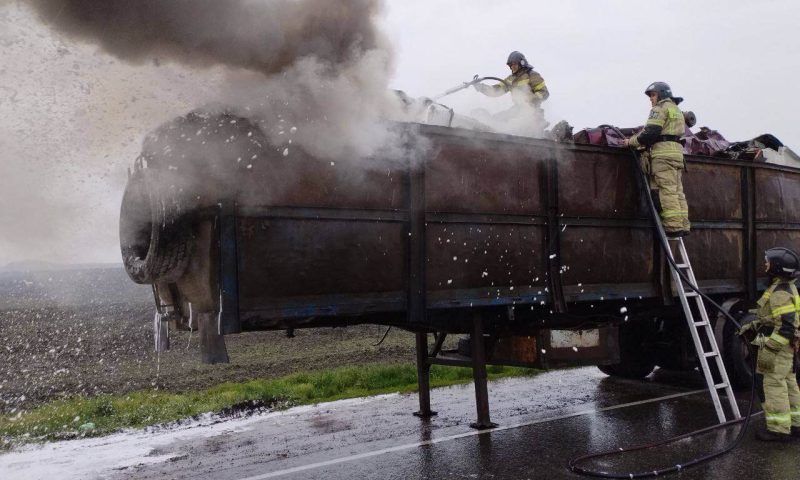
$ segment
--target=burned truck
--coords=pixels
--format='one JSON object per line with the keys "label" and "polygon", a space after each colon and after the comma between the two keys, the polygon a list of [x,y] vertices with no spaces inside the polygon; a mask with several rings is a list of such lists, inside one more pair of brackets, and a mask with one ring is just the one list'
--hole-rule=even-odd
{"label": "burned truck", "polygon": [[[259,122],[227,113],[207,114],[198,111],[169,123],[150,135],[129,176],[121,208],[120,237],[125,267],[133,281],[154,286],[157,331],[167,328],[199,329],[203,359],[208,362],[226,362],[224,336],[245,331],[329,327],[371,323],[415,332],[421,416],[430,415],[429,370],[432,364],[469,366],[474,370],[479,427],[490,426],[485,370],[488,363],[553,369],[569,365],[596,365],[608,375],[642,379],[658,367],[680,370],[695,369],[696,357],[638,181],[632,155],[626,149],[546,140],[411,123],[391,125],[402,146],[364,158],[319,159],[298,148],[272,146]],[[766,283],[760,268],[762,251],[775,245],[796,245],[800,238],[800,169],[768,163],[690,155],[684,181],[694,231],[685,241],[701,289],[733,313],[741,312]],[[747,352],[730,322],[710,311],[730,375],[738,382],[748,382]],[[444,348],[447,335],[466,335],[457,348]]]}

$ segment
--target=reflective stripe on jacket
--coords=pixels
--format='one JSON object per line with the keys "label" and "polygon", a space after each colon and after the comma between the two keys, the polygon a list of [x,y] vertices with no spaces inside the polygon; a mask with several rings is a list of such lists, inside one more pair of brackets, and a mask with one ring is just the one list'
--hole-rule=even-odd
{"label": "reflective stripe on jacket", "polygon": [[[505,79],[506,84],[501,83],[493,85],[491,89],[487,89],[485,95],[496,97],[511,92],[512,98],[515,104],[526,103],[537,105],[549,97],[549,92],[541,75],[537,72],[533,70],[525,71],[521,70],[516,74],[512,74]],[[511,87],[506,87],[507,83]]]}
{"label": "reflective stripe on jacket", "polygon": [[800,295],[795,284],[795,280],[776,278],[758,301],[757,316],[760,323],[767,326],[772,326],[780,338],[772,337],[783,344],[787,344],[794,339],[800,326]]}
{"label": "reflective stripe on jacket", "polygon": [[[681,136],[685,134],[685,120],[681,111],[672,99],[666,99],[659,101],[651,110],[646,125],[656,126],[661,128],[661,135],[670,136]],[[683,147],[680,143],[671,141],[661,141],[652,145],[650,149],[650,154],[652,158],[662,158],[679,161],[683,161]],[[641,146],[638,141],[639,134],[632,137],[628,142],[633,148]]]}

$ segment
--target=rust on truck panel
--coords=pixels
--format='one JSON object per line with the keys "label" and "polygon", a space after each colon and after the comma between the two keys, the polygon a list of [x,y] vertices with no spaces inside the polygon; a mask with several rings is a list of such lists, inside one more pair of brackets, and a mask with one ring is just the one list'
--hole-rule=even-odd
{"label": "rust on truck panel", "polygon": [[323,160],[312,157],[298,148],[291,148],[288,156],[268,154],[268,168],[259,168],[248,178],[240,204],[273,207],[307,207],[393,210],[403,208],[407,201],[404,184],[406,167],[399,161],[383,160],[378,158],[362,159]]}
{"label": "rust on truck panel", "polygon": [[544,167],[544,150],[527,148],[516,144],[506,145],[498,141],[491,144],[475,142],[458,143],[439,141],[432,157],[425,166],[426,211],[432,212],[475,213],[529,215],[544,215],[543,200],[541,196],[543,191],[542,178]]}
{"label": "rust on truck panel", "polygon": [[607,153],[579,151],[567,151],[558,157],[558,202],[559,212],[565,216],[620,219],[640,217],[644,218],[646,212],[639,206],[637,184],[630,157]]}
{"label": "rust on truck panel", "polygon": [[545,284],[544,232],[541,226],[530,225],[486,224],[477,223],[467,224],[454,223],[448,224],[429,223],[427,229],[427,284],[432,300],[455,300],[459,298],[480,301],[500,297],[514,296],[514,292],[543,291]]}
{"label": "rust on truck panel", "polygon": [[246,217],[239,219],[238,227],[240,299],[241,308],[256,308],[261,303],[294,296],[398,292],[404,290],[407,273],[404,259],[403,227],[401,223],[362,221],[267,219]]}
{"label": "rust on truck panel", "polygon": [[[198,204],[205,208],[216,206],[215,191],[233,197],[239,310],[242,321],[270,329],[293,321],[306,326],[314,316],[354,316],[391,311],[393,322],[402,321],[410,299],[421,299],[428,308],[440,312],[472,306],[530,305],[545,314],[563,300],[576,307],[581,302],[640,296],[657,302],[668,278],[661,273],[660,256],[638,187],[630,153],[616,148],[559,144],[547,141],[420,125],[401,125],[422,140],[423,147],[411,145],[405,157],[380,153],[370,159],[319,160],[291,146],[288,156],[268,145],[245,145],[259,159],[250,170],[225,148],[209,152],[192,143],[171,142],[169,137],[197,130],[198,122],[219,125],[215,119],[194,119],[176,129],[162,128],[147,152],[148,166],[180,183],[185,192],[197,187],[205,196]],[[689,155],[684,180],[694,232],[685,242],[701,284],[708,292],[752,296],[756,279],[761,278],[761,252],[775,245],[800,245],[800,171],[791,168]],[[232,171],[217,185],[203,173],[227,164]],[[234,131],[238,139],[254,127],[241,118]],[[219,141],[232,135],[220,126]],[[162,145],[177,145],[166,157]],[[409,290],[425,284],[422,295]],[[225,157],[210,163],[214,154]],[[418,313],[415,322],[426,322]]]}
{"label": "rust on truck panel", "polygon": [[687,168],[683,175],[683,181],[684,189],[687,199],[691,199],[689,206],[691,221],[742,221],[742,168],[724,165],[706,165],[692,162]]}
{"label": "rust on truck panel", "polygon": [[563,272],[561,278],[564,285],[617,284],[614,294],[625,290],[625,284],[647,282],[651,280],[653,273],[653,241],[651,229],[590,226],[567,226],[561,234],[561,263]]}
{"label": "rust on truck panel", "polygon": [[789,245],[800,246],[800,230],[792,230],[772,229],[770,230],[759,230],[757,234],[757,247],[756,268],[760,277],[765,277],[764,270],[764,251],[775,246]]}
{"label": "rust on truck panel", "polygon": [[800,175],[783,171],[778,171],[758,169],[755,176],[756,192],[756,220],[760,222],[789,223],[800,223]]}
{"label": "rust on truck panel", "polygon": [[[655,295],[655,254],[653,234],[637,189],[629,155],[608,149],[569,148],[544,142],[506,142],[435,133],[427,160],[410,162],[423,170],[424,184],[426,305],[432,309],[470,306],[553,303],[553,292],[547,289],[547,272],[552,265],[570,300]],[[311,157],[300,157],[300,165],[280,162],[272,173],[280,176],[284,168],[302,172],[303,180],[296,186],[280,188],[280,196],[270,196],[270,204],[345,209],[351,218],[339,223],[323,219],[329,212],[314,220],[272,220],[272,232],[245,242],[257,244],[241,251],[242,306],[256,308],[259,303],[294,304],[301,298],[321,304],[336,297],[345,303],[348,296],[367,295],[354,303],[370,303],[370,296],[397,300],[383,303],[383,309],[405,308],[401,294],[408,287],[406,228],[409,217],[408,164],[399,169],[397,161],[366,169],[361,162],[340,162],[332,171]],[[718,292],[744,290],[744,228],[741,165],[704,164],[702,158],[693,158],[685,183],[695,228],[687,244],[699,281]],[[558,207],[557,256],[550,258],[547,207]],[[558,185],[554,204],[548,204],[547,159],[555,159]],[[362,222],[367,209],[381,209],[371,223]],[[769,172],[785,184],[787,172]],[[397,212],[394,219],[380,217],[390,211]],[[354,175],[363,183],[352,189]],[[709,194],[708,185],[714,185],[714,195]]]}
{"label": "rust on truck panel", "polygon": [[685,242],[688,254],[698,281],[709,280],[725,280],[731,282],[735,282],[740,285],[744,277],[744,267],[742,255],[743,249],[743,229],[698,229],[693,230],[690,241]]}

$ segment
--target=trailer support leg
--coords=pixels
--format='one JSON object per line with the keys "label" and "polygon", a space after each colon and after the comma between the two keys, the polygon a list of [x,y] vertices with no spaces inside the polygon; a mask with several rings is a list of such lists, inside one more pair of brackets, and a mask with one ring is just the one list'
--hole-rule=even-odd
{"label": "trailer support leg", "polygon": [[488,396],[487,376],[486,367],[486,357],[483,324],[483,319],[479,314],[475,314],[473,322],[473,331],[471,337],[471,351],[476,400],[477,414],[477,422],[470,424],[471,427],[480,430],[494,428],[498,425],[492,422],[491,423]]}
{"label": "trailer support leg", "polygon": [[155,351],[159,353],[169,351],[170,347],[169,330],[169,322],[168,318],[162,318],[161,316],[157,316],[153,327],[158,330],[155,333]]}
{"label": "trailer support leg", "polygon": [[431,366],[428,360],[428,333],[416,333],[416,352],[419,406],[419,411],[413,413],[414,415],[421,418],[429,418],[438,414],[430,409],[430,370]]}
{"label": "trailer support leg", "polygon": [[204,312],[198,314],[198,323],[200,339],[201,359],[204,364],[230,363],[224,339],[224,335],[220,334],[217,315],[215,312]]}

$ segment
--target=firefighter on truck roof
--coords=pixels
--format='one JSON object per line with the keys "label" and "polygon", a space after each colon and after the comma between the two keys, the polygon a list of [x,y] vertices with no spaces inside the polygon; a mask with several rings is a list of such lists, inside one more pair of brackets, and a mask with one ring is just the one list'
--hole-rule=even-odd
{"label": "firefighter on truck roof", "polygon": [[687,204],[682,185],[682,171],[684,167],[683,146],[679,141],[681,136],[685,134],[686,125],[683,113],[677,106],[683,99],[679,97],[674,97],[668,84],[661,82],[653,82],[644,92],[650,99],[652,107],[644,129],[626,141],[625,145],[635,149],[646,148],[641,156],[643,168],[650,178],[650,186],[654,201],[659,210],[663,225],[667,235],[672,237],[688,235],[690,228]]}
{"label": "firefighter on truck roof", "polygon": [[511,71],[511,75],[506,78],[504,82],[494,85],[487,85],[479,83],[473,85],[476,90],[485,95],[492,97],[498,97],[510,92],[514,106],[510,109],[494,116],[496,120],[503,122],[527,122],[527,127],[535,133],[541,133],[548,124],[544,119],[544,115],[541,105],[549,96],[549,92],[542,76],[536,72],[522,53],[515,51],[508,56],[507,65]]}

